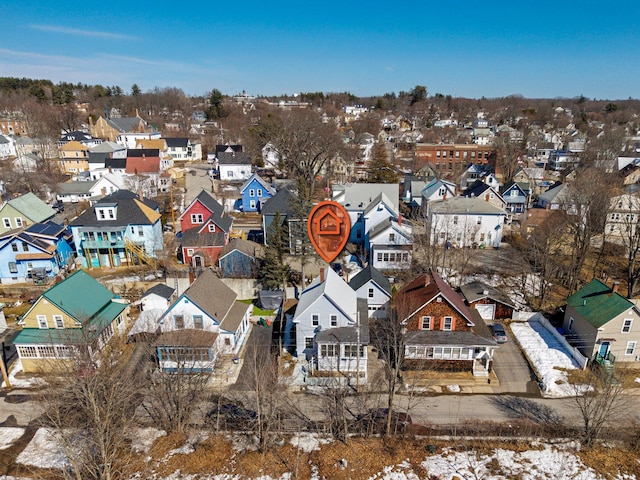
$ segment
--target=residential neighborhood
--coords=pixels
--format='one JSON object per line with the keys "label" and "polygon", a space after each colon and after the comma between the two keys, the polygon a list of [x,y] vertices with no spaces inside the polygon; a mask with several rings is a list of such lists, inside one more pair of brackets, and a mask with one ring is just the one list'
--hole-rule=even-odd
{"label": "residential neighborhood", "polygon": [[[220,100],[225,116],[215,112],[215,94],[155,111],[139,108],[127,94],[118,105],[87,102],[88,114],[74,101],[74,129],[33,132],[19,108],[2,110],[0,146],[0,289],[3,384],[8,399],[16,388],[40,415],[53,403],[37,403],[36,389],[58,384],[126,379],[134,426],[186,434],[197,430],[251,432],[260,450],[292,432],[311,431],[345,441],[353,436],[412,437],[441,434],[460,417],[501,426],[478,426],[482,438],[508,422],[503,411],[518,399],[527,405],[571,410],[561,428],[585,444],[606,439],[610,430],[591,431],[581,423],[579,399],[615,395],[635,401],[640,373],[640,195],[637,154],[640,134],[633,103],[611,120],[596,101],[581,104],[582,116],[572,113],[576,99],[564,99],[561,111],[537,99],[529,109],[506,110],[498,100],[453,104],[435,96],[413,101],[411,96],[367,98],[358,103],[336,96],[338,110],[309,95],[300,101],[252,97],[245,94]],[[324,201],[347,212],[316,220],[321,236],[345,232],[344,248],[330,243],[337,256],[323,260],[312,237],[311,210]],[[480,397],[488,405],[462,412],[434,412],[432,402],[452,403]],[[541,421],[518,411],[515,417],[537,433]],[[0,429],[14,426],[0,414]],[[27,426],[25,409],[17,426]]]}

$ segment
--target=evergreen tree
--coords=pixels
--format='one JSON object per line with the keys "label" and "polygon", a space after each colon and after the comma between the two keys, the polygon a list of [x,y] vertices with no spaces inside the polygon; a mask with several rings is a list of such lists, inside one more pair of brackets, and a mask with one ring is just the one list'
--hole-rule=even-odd
{"label": "evergreen tree", "polygon": [[285,263],[285,257],[287,250],[287,230],[282,221],[281,215],[278,211],[267,230],[267,244],[264,249],[259,272],[259,279],[264,289],[271,290],[283,289],[290,272],[290,266]]}
{"label": "evergreen tree", "polygon": [[367,183],[398,183],[398,174],[388,160],[386,148],[383,142],[379,141],[374,146],[372,150],[372,157],[369,163],[367,174]]}

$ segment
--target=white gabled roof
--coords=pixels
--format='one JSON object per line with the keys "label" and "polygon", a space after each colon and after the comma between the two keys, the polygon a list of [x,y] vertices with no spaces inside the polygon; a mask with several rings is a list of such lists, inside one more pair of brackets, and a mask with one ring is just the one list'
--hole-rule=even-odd
{"label": "white gabled roof", "polygon": [[357,294],[341,277],[330,268],[325,268],[325,279],[322,283],[319,276],[304,290],[300,296],[295,315],[294,322],[322,297],[326,298],[347,316],[355,320],[357,309]]}

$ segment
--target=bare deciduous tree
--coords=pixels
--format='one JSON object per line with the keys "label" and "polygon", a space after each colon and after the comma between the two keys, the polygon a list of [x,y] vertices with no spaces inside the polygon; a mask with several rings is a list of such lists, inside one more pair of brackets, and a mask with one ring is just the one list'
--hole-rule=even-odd
{"label": "bare deciduous tree", "polygon": [[143,383],[129,367],[122,339],[114,338],[100,353],[98,357],[92,357],[86,345],[76,345],[75,357],[67,363],[65,370],[55,372],[62,375],[48,378],[49,386],[42,395],[46,423],[54,429],[71,466],[67,476],[78,480],[89,479],[114,480],[128,478],[127,468],[130,462],[129,433],[134,421],[135,408]]}

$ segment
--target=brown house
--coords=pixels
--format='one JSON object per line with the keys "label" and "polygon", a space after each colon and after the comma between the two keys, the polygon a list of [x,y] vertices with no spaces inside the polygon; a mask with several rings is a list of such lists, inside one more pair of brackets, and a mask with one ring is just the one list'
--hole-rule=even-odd
{"label": "brown house", "polygon": [[405,362],[410,367],[427,366],[461,371],[470,369],[476,376],[488,376],[497,343],[492,338],[488,328],[475,310],[471,310],[460,296],[432,269],[425,274],[418,277],[398,292],[394,301],[397,314],[397,319],[406,330],[404,337],[405,343]]}
{"label": "brown house", "polygon": [[470,307],[477,310],[484,321],[497,319],[502,320],[512,318],[514,312],[517,308],[513,301],[503,292],[480,281],[473,281],[459,288],[462,295]]}

